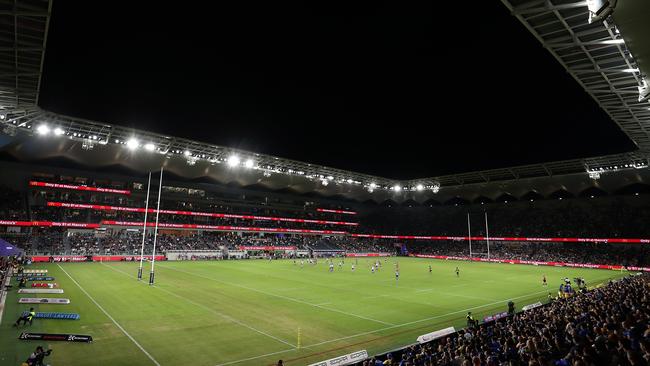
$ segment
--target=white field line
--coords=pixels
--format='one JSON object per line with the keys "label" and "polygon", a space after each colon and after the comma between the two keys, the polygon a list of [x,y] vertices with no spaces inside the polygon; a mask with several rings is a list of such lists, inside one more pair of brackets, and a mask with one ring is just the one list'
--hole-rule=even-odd
{"label": "white field line", "polygon": [[[187,298],[168,290],[161,287],[152,286],[167,293],[178,298],[186,301],[196,306],[204,309],[229,321],[244,327],[248,329],[287,345],[296,350],[297,346],[263,331],[253,327],[234,318],[230,316],[217,311],[199,303],[197,303]],[[107,267],[123,274],[129,277],[133,277],[131,275],[112,266],[104,264],[103,265]],[[148,284],[145,282],[138,281],[143,284]]]}
{"label": "white field line", "polygon": [[237,287],[264,294],[268,296],[271,296],[284,299],[290,301],[314,307],[328,311],[339,313],[350,316],[374,322],[391,326],[395,324],[371,318],[360,315],[347,312],[340,310],[322,306],[298,299],[286,296],[276,294],[245,286],[237,284],[227,282],[213,278],[194,273],[189,272],[181,270],[165,265],[159,265],[162,267],[194,276],[203,278],[225,284],[235,287]]}
{"label": "white field line", "polygon": [[[528,297],[546,292],[548,291],[544,290],[512,298],[509,298],[498,301],[477,306],[444,314],[426,318],[404,323],[356,334],[351,335],[308,345],[304,348],[313,348],[313,347],[331,343],[358,337],[383,331],[406,326],[439,318],[482,308],[498,304],[510,300],[514,300]],[[268,354],[261,355],[244,359],[232,361],[224,364],[220,364],[216,366],[221,366],[234,364],[261,358],[282,353],[288,352],[293,350],[286,350]]]}
{"label": "white field line", "polygon": [[58,264],[57,265],[77,286],[115,325],[145,354],[155,365],[160,366],[160,364],[154,359],[152,355],[148,352],[127,332],[107,311],[84,289],[65,269]]}

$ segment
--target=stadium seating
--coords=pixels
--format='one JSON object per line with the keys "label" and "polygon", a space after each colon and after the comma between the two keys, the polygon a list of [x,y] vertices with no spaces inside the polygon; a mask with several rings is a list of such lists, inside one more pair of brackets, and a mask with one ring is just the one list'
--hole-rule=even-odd
{"label": "stadium seating", "polygon": [[535,308],[495,322],[484,323],[477,327],[465,329],[444,338],[420,345],[411,346],[399,351],[367,360],[356,366],[395,365],[439,366],[454,365],[533,365],[537,366],[556,365],[629,365],[633,366],[650,364],[650,295],[650,282],[647,275],[626,278],[569,299],[558,299],[547,305]]}

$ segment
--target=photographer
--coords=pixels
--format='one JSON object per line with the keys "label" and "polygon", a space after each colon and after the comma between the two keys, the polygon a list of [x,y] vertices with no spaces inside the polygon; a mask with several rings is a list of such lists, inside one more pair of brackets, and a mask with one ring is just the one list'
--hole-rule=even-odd
{"label": "photographer", "polygon": [[45,357],[50,355],[52,351],[53,350],[49,349],[45,352],[42,346],[38,346],[36,349],[29,357],[25,362],[27,365],[32,366],[44,366],[43,361]]}

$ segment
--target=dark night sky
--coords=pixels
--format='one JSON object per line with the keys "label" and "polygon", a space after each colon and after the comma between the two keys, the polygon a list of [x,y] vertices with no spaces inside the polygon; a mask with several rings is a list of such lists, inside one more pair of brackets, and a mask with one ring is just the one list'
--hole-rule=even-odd
{"label": "dark night sky", "polygon": [[467,2],[427,1],[423,2],[269,2],[215,2],[179,3],[127,1],[102,2],[101,8],[93,1],[55,1],[50,26],[40,104],[44,109],[86,118],[387,177],[402,179],[628,151],[635,147],[570,76],[498,0]]}

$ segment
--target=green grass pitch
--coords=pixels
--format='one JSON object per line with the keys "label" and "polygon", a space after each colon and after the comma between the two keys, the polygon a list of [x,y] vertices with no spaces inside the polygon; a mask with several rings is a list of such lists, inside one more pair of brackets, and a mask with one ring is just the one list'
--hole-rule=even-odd
{"label": "green grass pitch", "polygon": [[[537,301],[546,302],[548,292],[556,293],[561,278],[583,276],[590,286],[626,275],[618,271],[402,258],[388,258],[377,273],[372,274],[369,268],[373,259],[359,258],[355,272],[350,271],[355,259],[347,258],[342,269],[329,273],[325,260],[319,260],[317,265],[295,265],[289,260],[268,261],[263,260],[198,262],[161,262],[156,264],[156,284],[152,287],[135,279],[138,264],[129,262],[45,264],[34,264],[28,268],[47,268],[65,294],[19,295],[25,297],[62,297],[71,299],[71,305],[36,305],[36,311],[76,312],[82,316],[80,320],[34,320],[33,326],[23,328],[33,332],[88,334],[95,338],[92,344],[58,342],[48,344],[54,351],[46,360],[53,365],[207,365],[274,365],[280,358],[288,365],[304,365],[362,349],[374,354],[414,343],[418,335],[450,326],[463,327],[468,309],[478,318],[506,310],[506,302],[512,298],[518,308]],[[21,312],[30,306],[17,304],[18,295],[15,290],[8,295],[0,330],[0,365],[20,365],[40,342],[16,340],[21,330],[11,325]],[[394,264],[398,260],[400,269],[399,284],[395,279]],[[548,289],[541,285],[542,274],[548,277]],[[453,270],[460,266],[460,278]],[[427,272],[429,263],[434,273]]]}

